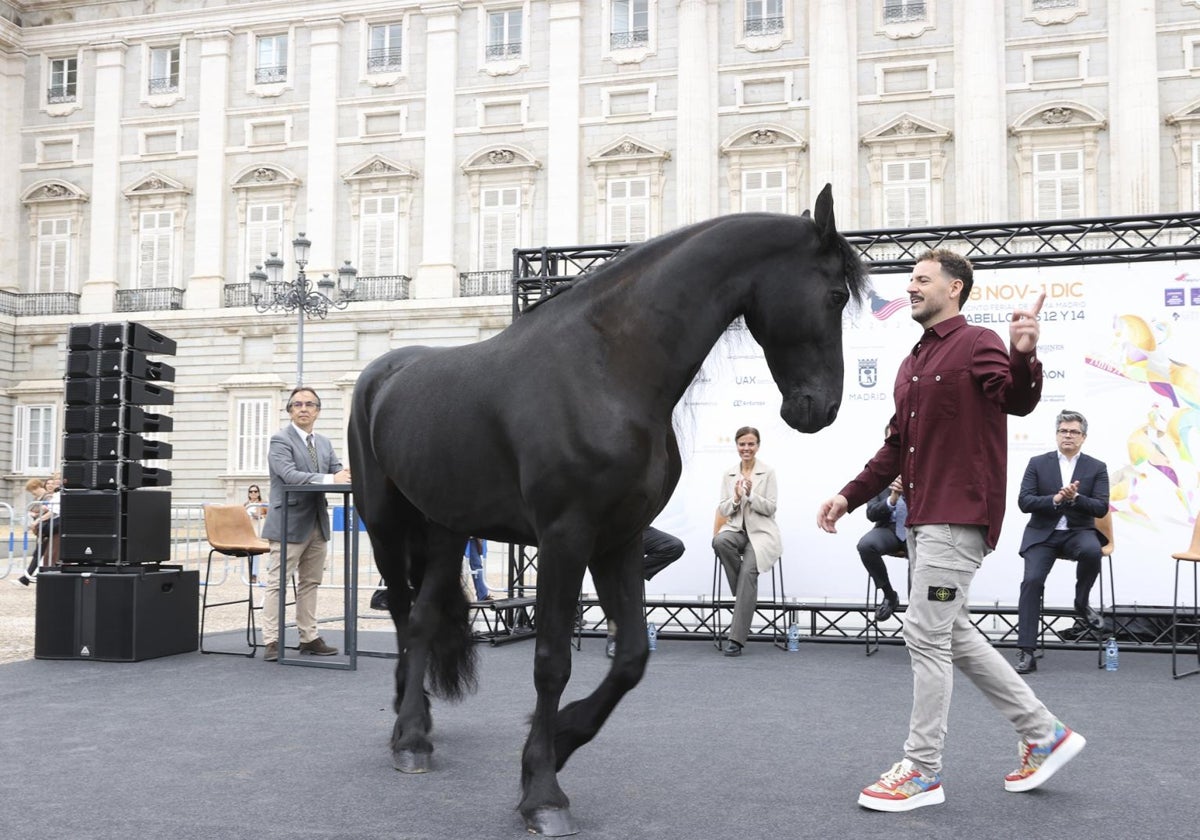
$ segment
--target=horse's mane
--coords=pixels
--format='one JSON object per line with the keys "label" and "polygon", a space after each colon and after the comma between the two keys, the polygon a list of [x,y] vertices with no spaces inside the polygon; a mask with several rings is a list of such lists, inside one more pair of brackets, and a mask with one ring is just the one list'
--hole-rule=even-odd
{"label": "horse's mane", "polygon": [[[543,305],[552,298],[556,298],[585,283],[592,284],[605,281],[609,276],[623,271],[631,259],[653,259],[659,252],[669,250],[675,246],[678,240],[692,237],[712,226],[728,220],[730,216],[718,216],[668,233],[643,242],[631,244],[621,249],[599,266],[590,267],[576,277],[560,281],[544,296],[535,301],[526,308],[526,312]],[[841,258],[843,269],[843,277],[851,297],[851,304],[856,310],[866,302],[871,288],[867,267],[856,251],[846,238],[838,233],[835,240],[835,246]],[[816,225],[808,216],[783,216],[779,214],[747,214],[770,218],[802,219]]]}

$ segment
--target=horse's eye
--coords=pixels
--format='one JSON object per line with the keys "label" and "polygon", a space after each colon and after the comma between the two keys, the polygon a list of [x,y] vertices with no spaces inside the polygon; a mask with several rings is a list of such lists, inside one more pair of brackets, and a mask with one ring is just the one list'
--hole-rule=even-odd
{"label": "horse's eye", "polygon": [[833,307],[839,309],[844,308],[850,297],[849,293],[843,289],[831,290],[830,294]]}

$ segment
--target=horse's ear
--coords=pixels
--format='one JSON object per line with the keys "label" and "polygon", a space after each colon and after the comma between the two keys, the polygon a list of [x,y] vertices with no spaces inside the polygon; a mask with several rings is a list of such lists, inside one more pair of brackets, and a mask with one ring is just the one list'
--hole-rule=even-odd
{"label": "horse's ear", "polygon": [[833,209],[832,185],[827,183],[818,196],[815,205],[815,221],[822,244],[827,244],[832,241],[836,235],[836,228]]}

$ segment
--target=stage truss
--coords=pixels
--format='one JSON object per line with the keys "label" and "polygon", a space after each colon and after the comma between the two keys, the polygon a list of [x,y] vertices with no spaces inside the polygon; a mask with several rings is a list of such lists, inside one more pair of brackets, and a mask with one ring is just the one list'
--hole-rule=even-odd
{"label": "stage truss", "polygon": [[[1050,221],[854,231],[843,234],[876,275],[909,272],[919,254],[930,248],[945,247],[967,256],[975,266],[995,269],[1200,259],[1200,212]],[[556,290],[620,255],[630,244],[617,244],[516,249],[513,253],[512,310],[514,319]],[[780,605],[759,603],[751,637],[771,638],[795,622],[806,640],[866,643],[868,606],[862,603],[822,604],[796,602]],[[715,615],[712,602],[675,600],[647,603],[647,620],[657,622],[661,638],[712,637]],[[1171,647],[1170,628],[1162,626],[1160,608],[1117,607],[1114,620],[1119,638],[1135,647],[1160,650]],[[536,595],[537,547],[511,544],[509,551],[508,597],[529,598]],[[1016,608],[972,606],[972,622],[998,646],[1015,646]],[[1052,648],[1095,647],[1092,640],[1075,641],[1058,635],[1071,624],[1065,612],[1046,610],[1046,646]],[[604,616],[596,600],[583,598],[580,610],[580,632],[584,635],[604,635]],[[899,624],[880,628],[880,643],[902,644]],[[1132,622],[1151,622],[1151,632],[1131,632]]]}

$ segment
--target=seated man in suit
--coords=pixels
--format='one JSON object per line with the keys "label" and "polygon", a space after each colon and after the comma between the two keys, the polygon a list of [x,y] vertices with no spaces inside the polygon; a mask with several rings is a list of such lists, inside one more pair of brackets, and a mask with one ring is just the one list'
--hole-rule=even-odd
{"label": "seated man in suit", "polygon": [[1100,571],[1101,547],[1107,540],[1095,527],[1095,519],[1108,513],[1109,479],[1105,463],[1080,452],[1087,435],[1087,421],[1081,413],[1063,410],[1056,418],[1057,451],[1031,457],[1021,484],[1018,502],[1021,511],[1031,514],[1019,548],[1025,564],[1019,599],[1017,673],[1026,674],[1038,670],[1034,654],[1040,615],[1040,604],[1046,578],[1056,559],[1060,557],[1076,561],[1076,588],[1074,602],[1078,629],[1099,632],[1102,628],[1102,619],[1088,604],[1089,593]]}
{"label": "seated man in suit", "polygon": [[[677,537],[653,527],[647,527],[643,534],[643,547],[644,555],[643,576],[646,581],[651,580],[656,574],[681,557],[685,549],[684,544]],[[607,622],[606,656],[614,658],[616,650],[616,623],[609,618]]]}
{"label": "seated man in suit", "polygon": [[862,562],[877,588],[883,592],[884,598],[877,608],[875,618],[881,622],[890,618],[899,607],[898,594],[891,584],[883,556],[895,554],[905,548],[907,506],[902,494],[902,478],[897,476],[887,488],[866,504],[866,516],[875,526],[858,541],[857,548]]}

